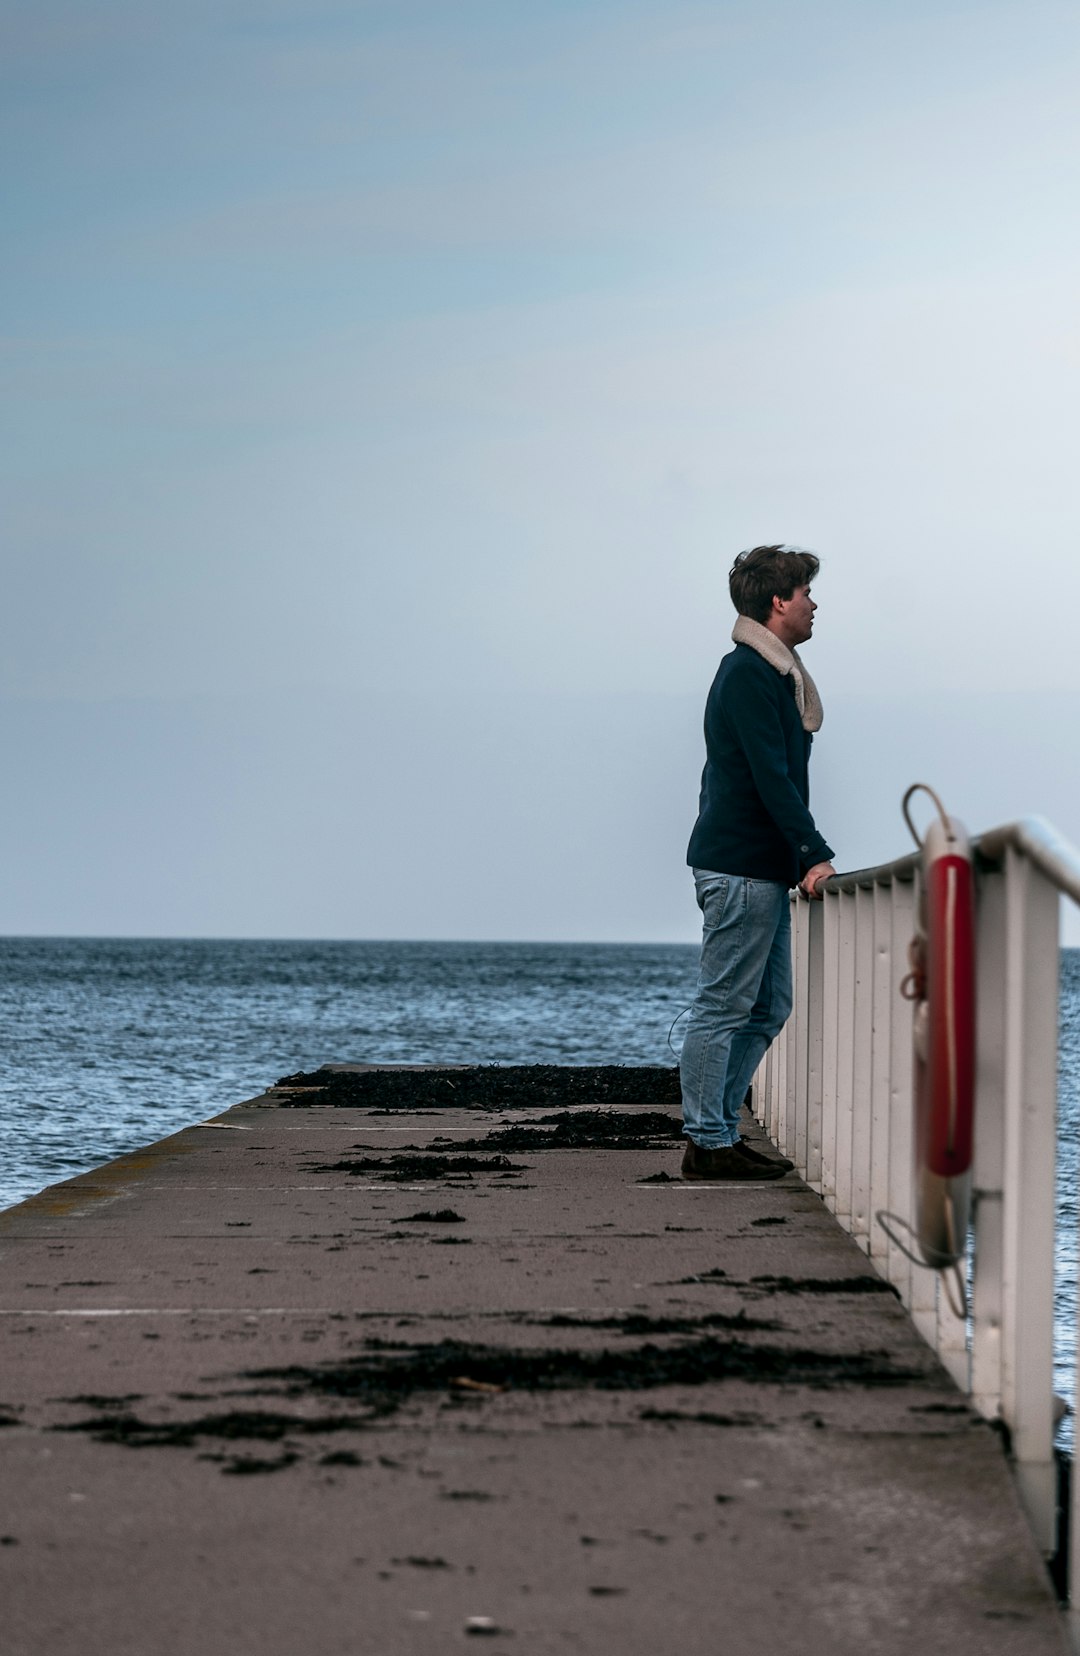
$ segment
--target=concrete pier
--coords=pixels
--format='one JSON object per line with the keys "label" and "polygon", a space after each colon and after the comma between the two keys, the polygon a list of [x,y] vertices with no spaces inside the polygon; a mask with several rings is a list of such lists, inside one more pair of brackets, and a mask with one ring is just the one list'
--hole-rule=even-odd
{"label": "concrete pier", "polygon": [[[0,1593],[4,1656],[438,1656],[461,1647],[532,1656],[578,1651],[595,1656],[797,1656],[820,1649],[834,1656],[1063,1656],[1062,1616],[1024,1522],[1000,1438],[972,1413],[864,1257],[794,1174],[770,1185],[686,1186],[677,1181],[679,1147],[533,1149],[469,1152],[488,1167],[451,1165],[465,1144],[535,1113],[320,1108],[318,1096],[273,1092],[0,1214]],[[433,1148],[452,1163],[400,1178],[388,1158]]]}

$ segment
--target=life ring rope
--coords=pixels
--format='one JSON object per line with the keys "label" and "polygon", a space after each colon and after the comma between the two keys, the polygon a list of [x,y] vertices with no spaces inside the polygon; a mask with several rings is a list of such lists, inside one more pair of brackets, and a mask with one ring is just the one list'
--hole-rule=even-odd
{"label": "life ring rope", "polygon": [[[912,1264],[921,1269],[928,1269],[926,1260],[907,1243],[894,1227],[900,1227],[917,1240],[918,1233],[915,1227],[901,1215],[883,1209],[875,1211],[875,1218],[889,1240]],[[970,1304],[962,1257],[949,1266],[940,1268],[937,1272],[942,1279],[949,1305],[955,1316],[966,1321],[970,1310]],[[954,1242],[951,1205],[945,1204],[944,1222]]]}
{"label": "life ring rope", "polygon": [[957,838],[950,819],[938,794],[929,784],[918,782],[911,785],[903,795],[902,808],[904,818],[919,850],[923,849],[924,843],[915,826],[909,810],[909,803],[914,795],[919,792],[927,794],[934,802],[947,838],[952,844]]}

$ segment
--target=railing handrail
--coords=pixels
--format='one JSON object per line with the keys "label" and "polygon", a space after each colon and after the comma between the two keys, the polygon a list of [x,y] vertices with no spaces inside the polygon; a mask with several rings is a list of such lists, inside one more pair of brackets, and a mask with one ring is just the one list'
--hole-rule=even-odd
{"label": "railing handrail", "polygon": [[[1080,851],[1042,816],[1030,815],[985,831],[972,840],[972,848],[981,866],[988,868],[1000,866],[1010,846],[1023,854],[1063,893],[1080,905]],[[911,880],[921,865],[921,852],[914,851],[877,866],[839,873],[822,884],[822,891],[848,893],[886,883]]]}

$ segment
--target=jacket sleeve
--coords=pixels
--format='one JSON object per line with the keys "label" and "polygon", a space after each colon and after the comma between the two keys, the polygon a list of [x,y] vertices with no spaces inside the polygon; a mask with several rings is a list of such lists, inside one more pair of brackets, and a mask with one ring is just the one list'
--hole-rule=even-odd
{"label": "jacket sleeve", "polygon": [[754,784],[767,812],[796,855],[801,875],[818,863],[832,860],[834,853],[817,828],[811,814],[789,774],[787,747],[779,708],[772,688],[757,674],[743,676],[730,706],[731,725],[744,752]]}

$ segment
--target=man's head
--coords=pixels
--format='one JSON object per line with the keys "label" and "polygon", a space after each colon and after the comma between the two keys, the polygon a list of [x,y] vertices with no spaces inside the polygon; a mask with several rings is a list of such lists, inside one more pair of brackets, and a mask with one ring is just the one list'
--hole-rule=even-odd
{"label": "man's head", "polygon": [[809,585],[818,572],[819,560],[813,553],[776,544],[759,546],[739,554],[730,572],[729,591],[737,611],[775,632],[792,649],[811,636],[814,605],[809,597]]}

